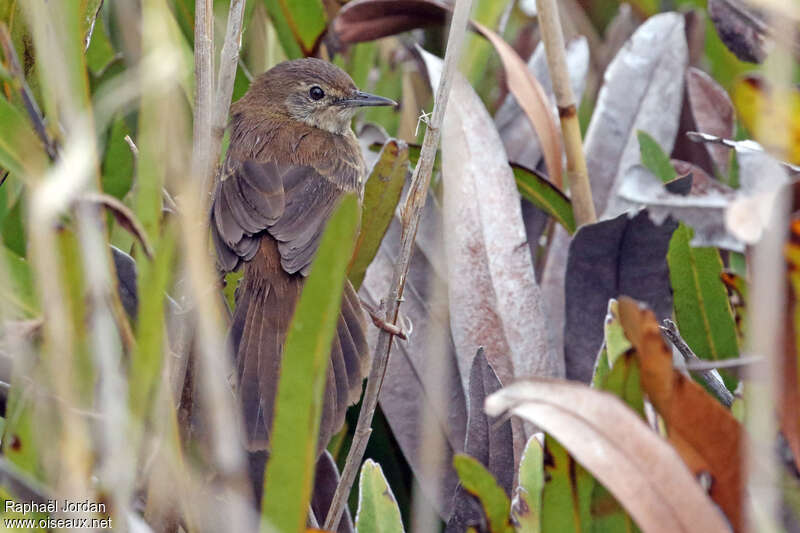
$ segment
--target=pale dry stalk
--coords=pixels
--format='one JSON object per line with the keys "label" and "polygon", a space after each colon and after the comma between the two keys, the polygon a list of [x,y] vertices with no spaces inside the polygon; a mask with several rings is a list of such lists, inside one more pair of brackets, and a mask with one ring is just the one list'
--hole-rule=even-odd
{"label": "pale dry stalk", "polygon": [[590,185],[587,166],[583,150],[583,146],[575,99],[570,83],[566,61],[564,41],[556,0],[537,0],[538,18],[559,114],[567,161],[567,176],[577,226],[595,222],[596,216]]}

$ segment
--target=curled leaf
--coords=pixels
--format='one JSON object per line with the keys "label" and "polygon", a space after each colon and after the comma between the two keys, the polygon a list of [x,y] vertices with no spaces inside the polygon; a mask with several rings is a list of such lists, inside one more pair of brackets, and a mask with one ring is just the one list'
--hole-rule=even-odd
{"label": "curled leaf", "polygon": [[637,415],[615,396],[572,382],[547,379],[537,379],[514,383],[487,398],[486,411],[494,417],[508,411],[539,426],[562,443],[572,456],[612,493],[631,515],[641,529],[647,531],[694,532],[728,532],[727,523],[673,449],[646,425]]}
{"label": "curled leaf", "polygon": [[115,197],[104,193],[87,193],[82,196],[82,200],[102,206],[110,212],[121,226],[132,234],[140,243],[144,252],[150,260],[153,256],[153,250],[143,226],[139,221],[131,209]]}

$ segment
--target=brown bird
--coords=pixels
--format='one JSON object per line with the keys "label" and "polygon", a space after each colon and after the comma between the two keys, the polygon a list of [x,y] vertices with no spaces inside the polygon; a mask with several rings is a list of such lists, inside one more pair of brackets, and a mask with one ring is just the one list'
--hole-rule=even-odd
{"label": "brown bird", "polygon": [[[359,146],[350,124],[355,111],[364,106],[397,105],[392,100],[359,91],[350,77],[335,65],[319,59],[308,58],[280,63],[254,80],[246,95],[231,106],[230,144],[218,177],[211,213],[211,225],[220,269],[227,272],[244,266],[243,277],[236,291],[236,305],[230,333],[239,397],[244,417],[247,448],[252,451],[267,450],[284,343],[292,316],[327,221],[343,194],[354,193],[361,197],[366,170]],[[332,435],[343,425],[347,407],[359,399],[363,379],[370,365],[365,338],[365,323],[360,301],[351,284],[346,280],[336,334],[332,344],[320,429],[318,450],[322,450]]]}

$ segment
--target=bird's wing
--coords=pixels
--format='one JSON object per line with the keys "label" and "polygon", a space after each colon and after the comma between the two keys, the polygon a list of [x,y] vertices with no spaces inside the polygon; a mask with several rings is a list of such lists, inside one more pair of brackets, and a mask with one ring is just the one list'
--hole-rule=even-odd
{"label": "bird's wing", "polygon": [[342,177],[346,180],[358,182],[357,167],[347,164],[337,165],[333,168],[318,169],[312,166],[258,162],[252,160],[238,161],[229,155],[222,168],[214,196],[211,214],[212,231],[220,268],[225,271],[235,270],[242,260],[247,261],[253,258],[258,248],[258,234],[266,230],[278,243],[282,267],[286,272],[307,274],[326,223],[345,191],[338,183],[325,177],[321,172],[333,171],[354,175]]}

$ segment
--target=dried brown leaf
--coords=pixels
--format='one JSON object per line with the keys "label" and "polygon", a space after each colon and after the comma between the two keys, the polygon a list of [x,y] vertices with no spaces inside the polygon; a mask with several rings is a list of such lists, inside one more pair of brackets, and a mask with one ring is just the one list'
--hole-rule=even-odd
{"label": "dried brown leaf", "polygon": [[534,127],[541,146],[550,181],[563,190],[562,165],[562,151],[560,130],[553,116],[549,111],[550,103],[546,93],[542,86],[513,48],[507,43],[495,32],[477,22],[473,22],[473,26],[492,43],[499,55],[504,66],[507,82],[510,90]]}
{"label": "dried brown leaf", "polygon": [[743,527],[742,505],[744,493],[743,464],[744,445],[742,428],[732,414],[698,384],[673,368],[672,352],[663,339],[655,315],[631,298],[623,297],[619,301],[620,318],[625,334],[634,346],[641,370],[640,376],[642,387],[653,405],[665,422],[669,438],[685,462],[696,475],[707,473],[713,478],[709,494],[725,513],[735,531],[741,531]]}
{"label": "dried brown leaf", "polygon": [[725,520],[672,448],[646,425],[637,414],[616,396],[576,383],[557,380],[538,379],[515,383],[490,396],[486,402],[486,412],[495,417],[508,411],[536,424],[563,444],[570,454],[610,491],[631,515],[644,532],[728,532]]}

